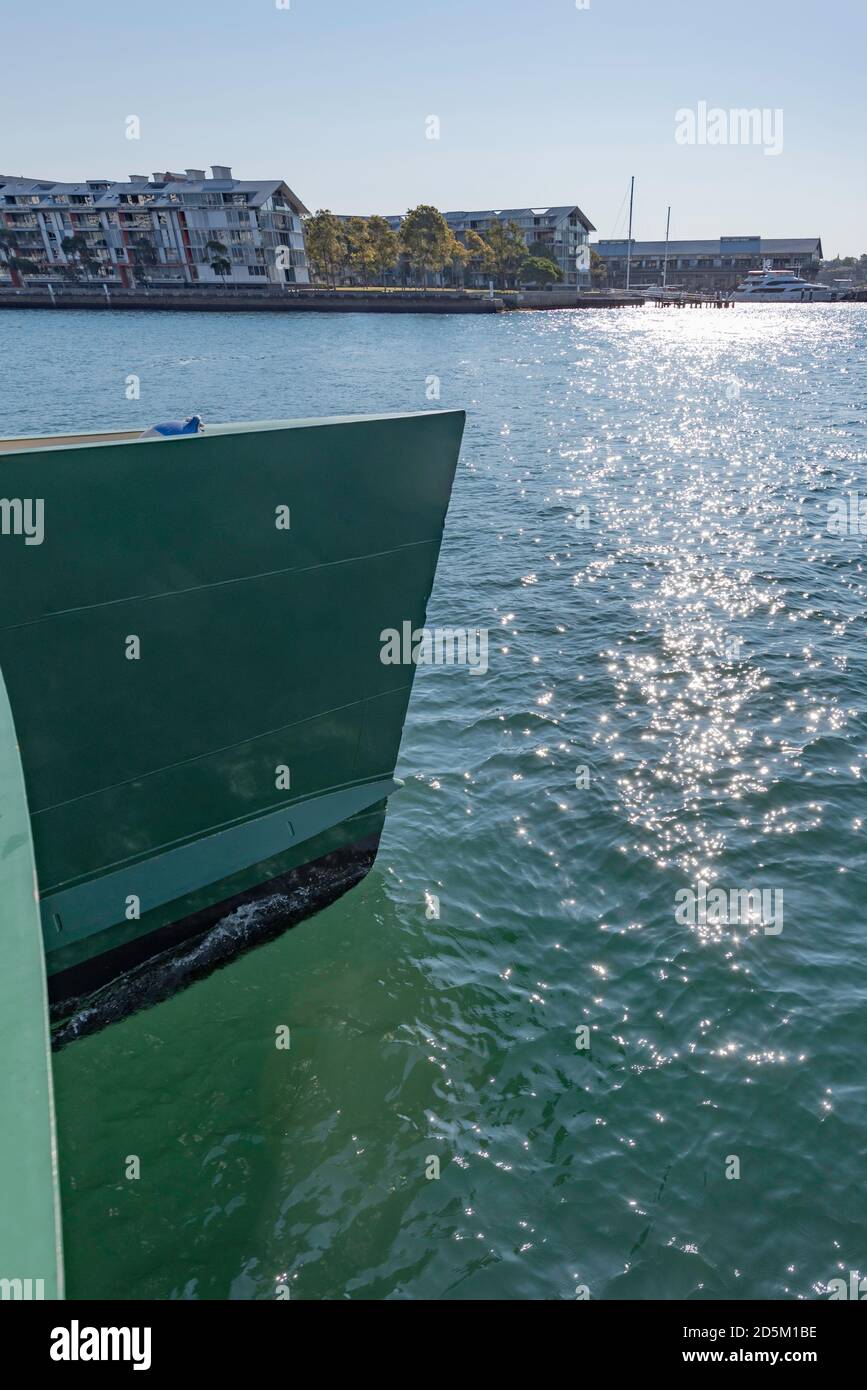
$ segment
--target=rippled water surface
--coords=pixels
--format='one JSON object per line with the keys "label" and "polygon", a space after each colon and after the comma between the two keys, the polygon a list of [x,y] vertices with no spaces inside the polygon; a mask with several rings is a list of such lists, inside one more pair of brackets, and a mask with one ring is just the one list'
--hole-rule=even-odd
{"label": "rippled water surface", "polygon": [[[408,785],[392,803],[376,868],[363,885],[325,913],[159,1007],[67,1049],[56,1058],[69,1292],[74,1297],[269,1298],[285,1282],[296,1298],[571,1299],[585,1285],[593,1298],[817,1298],[836,1274],[867,1270],[863,1159],[867,1147],[864,763],[867,750],[864,537],[829,532],[829,504],[854,492],[867,500],[867,306],[538,313],[483,319],[3,312],[1,432],[125,427],[200,410],[208,421],[428,408],[439,378],[442,407],[466,407],[470,417],[428,621],[491,630],[489,673],[422,667],[417,677],[398,770]],[[740,921],[678,917],[679,891],[765,889],[775,909]],[[291,1026],[291,1050],[275,1050],[277,1025]],[[125,400],[128,375],[141,378],[141,400]],[[127,1155],[140,1156],[140,1180],[125,1179]],[[440,898],[440,919],[427,920],[426,894]]]}

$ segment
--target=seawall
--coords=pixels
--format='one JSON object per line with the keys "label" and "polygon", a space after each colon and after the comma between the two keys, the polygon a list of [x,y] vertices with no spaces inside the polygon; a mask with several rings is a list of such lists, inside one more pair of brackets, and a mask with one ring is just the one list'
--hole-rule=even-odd
{"label": "seawall", "polygon": [[279,289],[269,291],[222,288],[192,289],[126,289],[118,287],[24,287],[0,286],[0,308],[14,308],[118,310],[122,309],[221,312],[323,312],[489,314],[503,312],[503,300],[457,292],[392,290],[380,292]]}

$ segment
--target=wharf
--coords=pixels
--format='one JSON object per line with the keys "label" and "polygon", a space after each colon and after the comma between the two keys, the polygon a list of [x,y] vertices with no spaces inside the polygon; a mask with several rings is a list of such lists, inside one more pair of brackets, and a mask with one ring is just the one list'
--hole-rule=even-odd
{"label": "wharf", "polygon": [[722,297],[695,295],[683,297],[675,296],[671,297],[646,299],[646,303],[659,307],[700,308],[704,307],[719,308],[729,308],[734,306],[734,299]]}

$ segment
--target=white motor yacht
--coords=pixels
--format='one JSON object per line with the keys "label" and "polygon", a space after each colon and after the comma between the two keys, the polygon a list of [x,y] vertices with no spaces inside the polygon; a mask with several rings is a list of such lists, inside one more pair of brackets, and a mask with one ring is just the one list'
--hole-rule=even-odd
{"label": "white motor yacht", "polygon": [[827,286],[802,279],[794,271],[778,270],[756,270],[748,273],[747,277],[732,294],[732,299],[737,302],[776,303],[830,302],[837,299],[837,293]]}

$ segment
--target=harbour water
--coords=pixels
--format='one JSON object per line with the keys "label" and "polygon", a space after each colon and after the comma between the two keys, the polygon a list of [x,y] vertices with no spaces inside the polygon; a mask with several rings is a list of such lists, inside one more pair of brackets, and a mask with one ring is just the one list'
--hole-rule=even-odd
{"label": "harbour water", "polygon": [[[363,885],[326,912],[168,1002],[64,1050],[55,1059],[69,1297],[199,1299],[442,1299],[821,1298],[829,1280],[867,1267],[867,1226],[861,1170],[867,1139],[863,1059],[867,997],[864,764],[867,747],[864,536],[856,524],[859,497],[867,520],[867,306],[827,305],[661,315],[649,309],[510,315],[487,319],[2,312],[0,434],[126,428],[200,411],[206,421],[466,407],[470,416],[428,623],[490,630],[489,670],[419,669],[398,769],[407,786],[392,802],[377,866]],[[773,910],[746,920],[682,909],[687,889],[702,903],[704,890],[765,890]]]}

